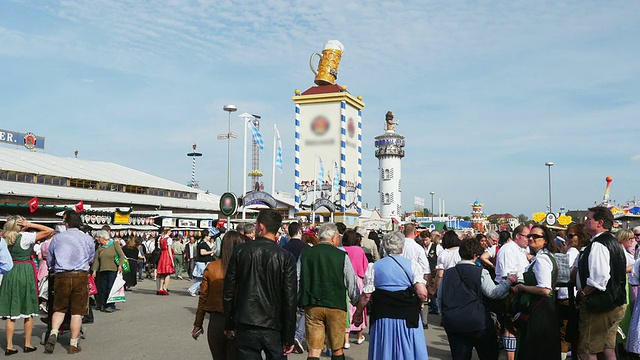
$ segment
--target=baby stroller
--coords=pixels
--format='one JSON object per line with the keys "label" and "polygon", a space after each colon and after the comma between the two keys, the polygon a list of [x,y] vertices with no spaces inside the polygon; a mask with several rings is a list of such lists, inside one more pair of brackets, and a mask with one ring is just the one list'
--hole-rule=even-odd
{"label": "baby stroller", "polygon": [[[48,277],[48,290],[47,309],[47,313],[49,314],[47,318],[41,318],[41,321],[47,325],[47,329],[41,336],[40,344],[44,346],[51,332],[51,319],[53,315],[53,311],[54,297],[55,296],[54,289],[55,273],[50,273]],[[70,332],[70,328],[71,314],[67,312],[63,321],[60,327],[59,332],[58,338],[67,332],[71,333]],[[81,339],[85,339],[86,335],[86,329],[81,325],[80,334]],[[89,306],[90,317],[92,311]]]}

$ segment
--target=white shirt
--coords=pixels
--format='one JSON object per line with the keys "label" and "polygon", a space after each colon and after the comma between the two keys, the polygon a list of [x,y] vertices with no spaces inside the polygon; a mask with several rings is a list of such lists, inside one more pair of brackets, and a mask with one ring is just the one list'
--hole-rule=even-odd
{"label": "white shirt", "polygon": [[518,279],[521,280],[525,269],[529,263],[523,249],[518,246],[514,241],[509,241],[499,249],[496,260],[496,275],[495,279],[498,283],[511,272],[517,272]]}
{"label": "white shirt", "polygon": [[488,247],[485,251],[485,252],[490,254],[490,256],[492,259],[495,258],[496,251],[497,249],[497,245],[495,245]]}
{"label": "white shirt", "polygon": [[431,274],[431,270],[423,247],[416,243],[414,239],[405,238],[404,247],[402,255],[403,256],[409,259],[413,262],[415,261],[422,269],[422,274]]}
{"label": "white shirt", "polygon": [[552,276],[553,264],[551,258],[545,250],[541,250],[536,256],[534,260],[531,264],[527,266],[527,270],[533,265],[533,272],[536,278],[536,287],[552,289],[552,285],[553,281]]}
{"label": "white shirt", "polygon": [[153,242],[151,239],[148,239],[144,241],[143,244],[145,247],[147,255],[148,254],[150,254],[155,248],[154,240]]}
{"label": "white shirt", "polygon": [[425,253],[428,254],[433,246],[437,246],[435,248],[435,252],[436,256],[439,256],[442,251],[444,250],[442,246],[440,244],[436,244],[433,242],[431,242],[425,249]]}
{"label": "white shirt", "polygon": [[[606,246],[598,242],[592,242],[596,238],[603,233],[599,233],[591,239],[592,243],[591,250],[588,260],[588,264],[589,276],[586,281],[587,282],[586,286],[591,286],[601,291],[605,291],[607,283],[611,277],[610,258],[610,254]],[[579,268],[576,278],[576,285],[579,290],[583,289],[580,279]]]}
{"label": "white shirt", "polygon": [[459,254],[459,247],[453,247],[455,248],[445,249],[438,256],[436,265],[436,269],[443,269],[445,270],[454,267],[458,262],[462,260]]}
{"label": "white shirt", "polygon": [[36,232],[21,232],[20,245],[22,249],[27,250],[32,245],[36,242]]}
{"label": "white shirt", "polygon": [[[362,290],[363,293],[373,293],[375,290],[374,280],[375,276],[374,263],[369,263],[369,264],[365,273],[364,286]],[[415,261],[411,261],[411,266],[412,274],[414,278],[414,284],[419,283],[426,284],[422,271],[421,267]]]}

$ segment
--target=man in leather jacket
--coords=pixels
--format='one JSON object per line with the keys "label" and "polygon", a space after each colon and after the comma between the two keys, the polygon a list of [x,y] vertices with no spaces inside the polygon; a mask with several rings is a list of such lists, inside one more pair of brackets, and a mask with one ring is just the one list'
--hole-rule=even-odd
{"label": "man in leather jacket", "polygon": [[282,216],[276,211],[269,209],[260,210],[256,223],[256,239],[236,246],[229,262],[224,282],[223,301],[225,316],[225,334],[229,337],[235,336],[237,347],[237,358],[242,359],[261,359],[261,350],[265,353],[268,359],[280,359],[294,350],[294,333],[296,322],[297,279],[295,258],[291,253],[281,248],[274,239],[282,223]]}

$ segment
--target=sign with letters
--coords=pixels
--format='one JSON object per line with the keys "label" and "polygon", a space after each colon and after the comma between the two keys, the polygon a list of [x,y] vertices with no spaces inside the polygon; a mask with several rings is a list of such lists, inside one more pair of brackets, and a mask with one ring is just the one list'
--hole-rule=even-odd
{"label": "sign with letters", "polygon": [[37,136],[30,132],[26,133],[22,133],[14,131],[0,129],[0,142],[7,143],[24,146],[29,149],[40,149],[44,150],[45,138],[41,136]]}

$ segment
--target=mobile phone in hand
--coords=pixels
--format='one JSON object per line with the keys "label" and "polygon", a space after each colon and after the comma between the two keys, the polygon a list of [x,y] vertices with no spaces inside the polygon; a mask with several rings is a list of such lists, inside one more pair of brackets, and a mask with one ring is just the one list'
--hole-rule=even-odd
{"label": "mobile phone in hand", "polygon": [[195,339],[193,340],[197,340],[198,337],[203,333],[203,329],[201,327],[199,330],[192,334],[192,337]]}

